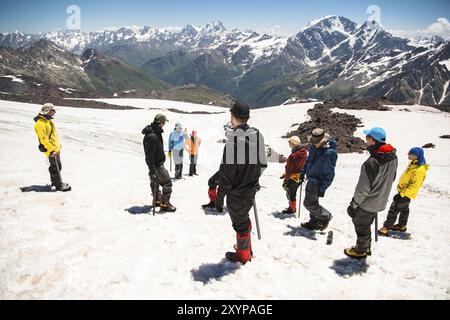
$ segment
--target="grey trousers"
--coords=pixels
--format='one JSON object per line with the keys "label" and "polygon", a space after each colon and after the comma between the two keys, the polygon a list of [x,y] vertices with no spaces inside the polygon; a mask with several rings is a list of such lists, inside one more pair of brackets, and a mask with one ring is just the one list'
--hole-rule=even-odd
{"label": "grey trousers", "polygon": [[360,253],[364,253],[371,248],[371,243],[372,241],[371,234],[372,236],[371,227],[375,219],[377,213],[368,212],[358,207],[355,211],[353,216],[351,216],[355,229],[357,236],[356,251]]}
{"label": "grey trousers", "polygon": [[[171,196],[172,192],[172,181],[168,172],[164,167],[163,165],[156,169],[157,183],[157,197],[160,198],[163,203],[169,203],[170,201]],[[150,184],[152,192],[152,197],[153,195],[156,181],[153,180],[151,174],[149,174],[150,178]],[[162,194],[160,188],[160,187],[162,187]]]}
{"label": "grey trousers", "polygon": [[326,209],[319,204],[319,186],[314,183],[308,182],[306,187],[305,192],[304,206],[310,213],[311,220],[329,220],[331,217],[331,213]]}

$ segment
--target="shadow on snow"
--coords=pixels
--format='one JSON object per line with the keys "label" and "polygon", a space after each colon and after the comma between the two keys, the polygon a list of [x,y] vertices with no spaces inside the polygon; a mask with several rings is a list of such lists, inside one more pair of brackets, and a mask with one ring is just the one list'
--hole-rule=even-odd
{"label": "shadow on snow", "polygon": [[336,260],[334,261],[332,266],[330,268],[335,271],[338,275],[342,277],[347,276],[362,275],[362,274],[367,272],[369,266],[368,265],[365,259],[360,260],[354,259],[348,257],[342,259]]}
{"label": "shadow on snow", "polygon": [[240,268],[240,264],[231,262],[224,258],[221,262],[213,264],[203,264],[197,269],[190,270],[194,280],[195,281],[201,282],[206,285],[212,281],[210,280],[219,280],[224,277],[234,273]]}
{"label": "shadow on snow", "polygon": [[39,186],[41,185],[32,185],[34,186],[21,187],[20,190],[27,193],[30,192],[47,193],[56,192],[56,190],[52,190],[51,186],[49,185]]}
{"label": "shadow on snow", "polygon": [[152,210],[153,208],[154,207],[145,205],[146,206],[134,206],[124,210],[131,214],[135,215],[142,214],[148,214],[152,213]]}
{"label": "shadow on snow", "polygon": [[283,234],[286,235],[296,237],[302,237],[306,238],[310,240],[317,240],[316,233],[316,231],[312,231],[304,228],[302,227],[295,227],[290,225],[286,226],[291,229]]}

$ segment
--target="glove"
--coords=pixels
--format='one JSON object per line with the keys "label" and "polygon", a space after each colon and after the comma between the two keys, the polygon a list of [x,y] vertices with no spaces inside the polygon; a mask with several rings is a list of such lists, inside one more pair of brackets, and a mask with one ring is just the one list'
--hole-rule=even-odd
{"label": "glove", "polygon": [[350,217],[353,218],[354,218],[355,214],[356,214],[356,210],[351,203],[347,209],[347,212]]}
{"label": "glove", "polygon": [[304,175],[301,175],[299,179],[299,184],[302,185],[303,185],[304,181],[305,183],[305,179]]}
{"label": "glove", "polygon": [[282,174],[284,175],[280,176],[280,179],[285,179],[286,175],[287,174]]}
{"label": "glove", "polygon": [[172,157],[172,153],[170,150],[168,153],[168,157],[171,158]]}
{"label": "glove", "polygon": [[321,198],[323,198],[325,194],[325,192],[324,191],[320,191],[319,189],[318,196]]}
{"label": "glove", "polygon": [[399,194],[398,194],[394,196],[394,201],[399,203],[403,203],[408,202],[411,200],[407,197],[403,197]]}

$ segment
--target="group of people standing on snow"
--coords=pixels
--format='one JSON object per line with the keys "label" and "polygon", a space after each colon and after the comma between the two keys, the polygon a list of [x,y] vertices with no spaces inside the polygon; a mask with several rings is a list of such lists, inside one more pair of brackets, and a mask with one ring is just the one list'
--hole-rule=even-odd
{"label": "group of people standing on snow", "polygon": [[[250,117],[250,106],[240,102],[235,102],[230,109],[230,123],[224,127],[227,138],[219,170],[209,180],[208,194],[210,202],[202,207],[206,210],[212,209],[223,213],[225,199],[236,236],[235,252],[226,252],[226,257],[231,261],[245,263],[251,260],[253,255],[251,237],[252,224],[249,213],[254,205],[256,193],[261,189],[259,180],[267,164],[264,139],[259,130],[248,125]],[[296,214],[297,208],[297,191],[306,182],[304,205],[310,214],[310,221],[300,224],[304,229],[324,231],[334,216],[318,202],[333,183],[338,157],[336,149],[337,143],[324,129],[316,128],[308,138],[309,145],[304,145],[298,136],[291,137],[288,142],[291,149],[282,179],[282,185],[289,201],[289,206],[282,214]],[[357,237],[356,246],[345,249],[343,253],[352,258],[362,259],[371,254],[371,227],[377,214],[386,208],[393,184],[396,178],[398,160],[395,148],[387,143],[386,131],[380,127],[365,131],[367,148],[370,156],[362,165],[359,179],[354,194],[347,211],[354,225]],[[163,212],[175,212],[176,208],[170,202],[172,191],[172,180],[169,173],[164,166],[166,159],[164,151],[163,128],[168,121],[165,115],[158,114],[150,125],[143,129],[145,158],[149,171],[150,183],[155,205]],[[394,198],[383,226],[377,233],[382,236],[388,236],[391,230],[406,232],[409,215],[409,204],[417,195],[426,177],[429,166],[426,162],[423,149],[416,147],[408,152],[409,166],[401,177],[397,189],[398,193]],[[70,191],[71,187],[61,181],[61,170],[60,145],[56,129],[52,120],[56,112],[53,104],[45,104],[36,119],[35,129],[39,142],[39,150],[49,158],[50,165],[49,169],[52,185],[59,191]],[[175,161],[175,179],[182,179],[184,150],[188,152],[191,161],[189,176],[197,175],[196,166],[201,140],[195,131],[189,136],[180,123],[176,123],[175,128],[169,138],[169,156]],[[395,224],[399,215],[399,222]]]}

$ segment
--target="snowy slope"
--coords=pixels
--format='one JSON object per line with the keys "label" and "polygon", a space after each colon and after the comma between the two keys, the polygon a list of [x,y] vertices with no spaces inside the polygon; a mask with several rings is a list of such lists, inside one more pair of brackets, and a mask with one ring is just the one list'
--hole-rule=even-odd
{"label": "snowy slope", "polygon": [[[323,203],[335,215],[330,227],[336,235],[332,246],[325,246],[326,236],[297,230],[300,221],[296,219],[280,219],[272,214],[288,205],[278,177],[283,171],[283,164],[271,164],[260,181],[264,187],[257,197],[263,240],[252,237],[256,259],[242,267],[223,261],[224,253],[233,248],[234,236],[228,215],[206,215],[198,208],[207,201],[207,180],[217,170],[223,145],[215,142],[223,137],[223,126],[228,120],[228,114],[200,115],[166,113],[171,122],[166,130],[165,139],[175,121],[181,121],[191,129],[197,129],[204,142],[199,161],[199,176],[176,182],[172,202],[179,208],[176,213],[153,216],[146,214],[129,214],[149,211],[151,199],[140,131],[160,110],[147,109],[165,107],[161,101],[122,101],[144,109],[123,111],[59,108],[56,121],[62,143],[63,178],[74,187],[71,193],[21,193],[19,187],[48,184],[45,159],[38,153],[33,120],[40,106],[0,101],[0,161],[0,298],[39,299],[60,298],[213,299],[365,299],[369,298],[406,299],[450,299],[450,236],[448,232],[450,201],[450,141],[437,138],[448,133],[450,122],[449,115],[420,106],[408,107],[413,112],[402,112],[398,106],[391,112],[347,111],[361,118],[367,126],[378,125],[388,128],[389,140],[398,148],[401,172],[406,167],[406,152],[412,146],[434,141],[436,149],[425,151],[432,166],[424,188],[412,207],[410,230],[413,240],[380,239],[367,263],[351,261],[344,256],[343,249],[356,241],[353,226],[346,212],[365,155],[340,155],[336,178]],[[300,104],[263,109],[252,112],[252,124],[260,128],[268,143],[276,150],[285,153],[289,150],[280,136],[289,131],[292,124],[304,121],[310,104]],[[184,105],[188,111],[202,110],[206,106]],[[301,222],[307,218],[303,207]],[[387,212],[379,214],[382,221]]]}

